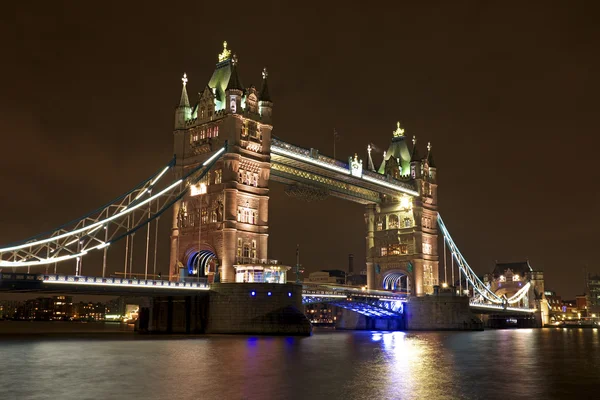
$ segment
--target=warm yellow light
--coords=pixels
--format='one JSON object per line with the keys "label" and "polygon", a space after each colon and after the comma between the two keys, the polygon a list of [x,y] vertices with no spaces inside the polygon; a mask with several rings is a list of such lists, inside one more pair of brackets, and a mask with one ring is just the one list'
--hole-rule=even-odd
{"label": "warm yellow light", "polygon": [[400,205],[401,209],[409,209],[411,204],[410,202],[410,198],[407,196],[402,196],[400,200]]}
{"label": "warm yellow light", "polygon": [[447,288],[448,286],[448,285],[445,281],[442,285],[443,288]]}
{"label": "warm yellow light", "polygon": [[365,287],[367,286],[363,286],[362,289],[364,291],[366,291],[367,288]]}

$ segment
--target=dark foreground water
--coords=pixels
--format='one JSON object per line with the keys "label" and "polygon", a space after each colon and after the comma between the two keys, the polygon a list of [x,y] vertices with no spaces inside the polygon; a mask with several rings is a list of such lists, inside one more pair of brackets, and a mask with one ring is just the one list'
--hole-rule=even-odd
{"label": "dark foreground water", "polygon": [[546,329],[541,330],[505,330],[478,332],[430,333],[320,331],[308,338],[227,336],[163,337],[136,336],[128,333],[49,335],[0,335],[0,400],[25,399],[219,399],[522,399],[600,399],[600,335],[597,329]]}

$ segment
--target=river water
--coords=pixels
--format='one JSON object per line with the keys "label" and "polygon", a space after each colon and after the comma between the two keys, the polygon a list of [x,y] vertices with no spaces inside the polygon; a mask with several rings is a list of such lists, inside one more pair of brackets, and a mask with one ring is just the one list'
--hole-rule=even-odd
{"label": "river water", "polygon": [[553,328],[540,330],[492,330],[481,332],[429,332],[419,333],[348,331],[317,331],[310,337],[197,336],[193,337],[142,336],[126,333],[39,335],[0,335],[0,400],[27,399],[195,399],[221,400],[254,399],[581,399],[600,399],[600,335],[597,329],[573,329]]}

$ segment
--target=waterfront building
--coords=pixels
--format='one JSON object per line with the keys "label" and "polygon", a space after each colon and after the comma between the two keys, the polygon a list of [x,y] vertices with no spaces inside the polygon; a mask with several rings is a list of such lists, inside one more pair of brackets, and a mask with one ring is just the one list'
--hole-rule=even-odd
{"label": "waterfront building", "polygon": [[0,300],[0,319],[14,319],[17,313],[18,308],[20,303],[18,301],[14,300]]}
{"label": "waterfront building", "polygon": [[560,295],[556,294],[556,292],[552,290],[545,290],[545,295],[552,313],[561,313],[562,311],[562,299]]}
{"label": "waterfront building", "polygon": [[72,296],[67,296],[62,295],[58,296],[54,296],[52,299],[53,306],[52,315],[52,320],[67,320],[72,317],[73,309],[73,305]]}
{"label": "waterfront building", "polygon": [[73,305],[73,319],[80,320],[103,321],[105,320],[105,313],[106,315],[105,306],[103,303],[84,302],[80,302]]}
{"label": "waterfront building", "polygon": [[312,324],[329,325],[334,325],[336,318],[335,314],[336,310],[336,307],[325,303],[317,303],[313,304],[307,304],[305,307],[305,314]]}
{"label": "waterfront building", "polygon": [[595,313],[600,313],[600,274],[588,274],[587,281],[587,289],[589,296],[589,302],[588,307]]}

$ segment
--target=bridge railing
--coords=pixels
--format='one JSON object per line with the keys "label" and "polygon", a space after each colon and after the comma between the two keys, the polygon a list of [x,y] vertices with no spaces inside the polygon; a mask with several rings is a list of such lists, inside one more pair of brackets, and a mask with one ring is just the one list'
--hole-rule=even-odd
{"label": "bridge railing", "polygon": [[70,275],[48,274],[35,275],[25,274],[2,274],[2,279],[17,280],[41,281],[50,284],[61,284],[107,286],[117,286],[159,288],[184,289],[189,289],[206,290],[210,288],[208,282],[180,282],[164,280],[148,280],[132,278],[104,277],[95,277]]}

